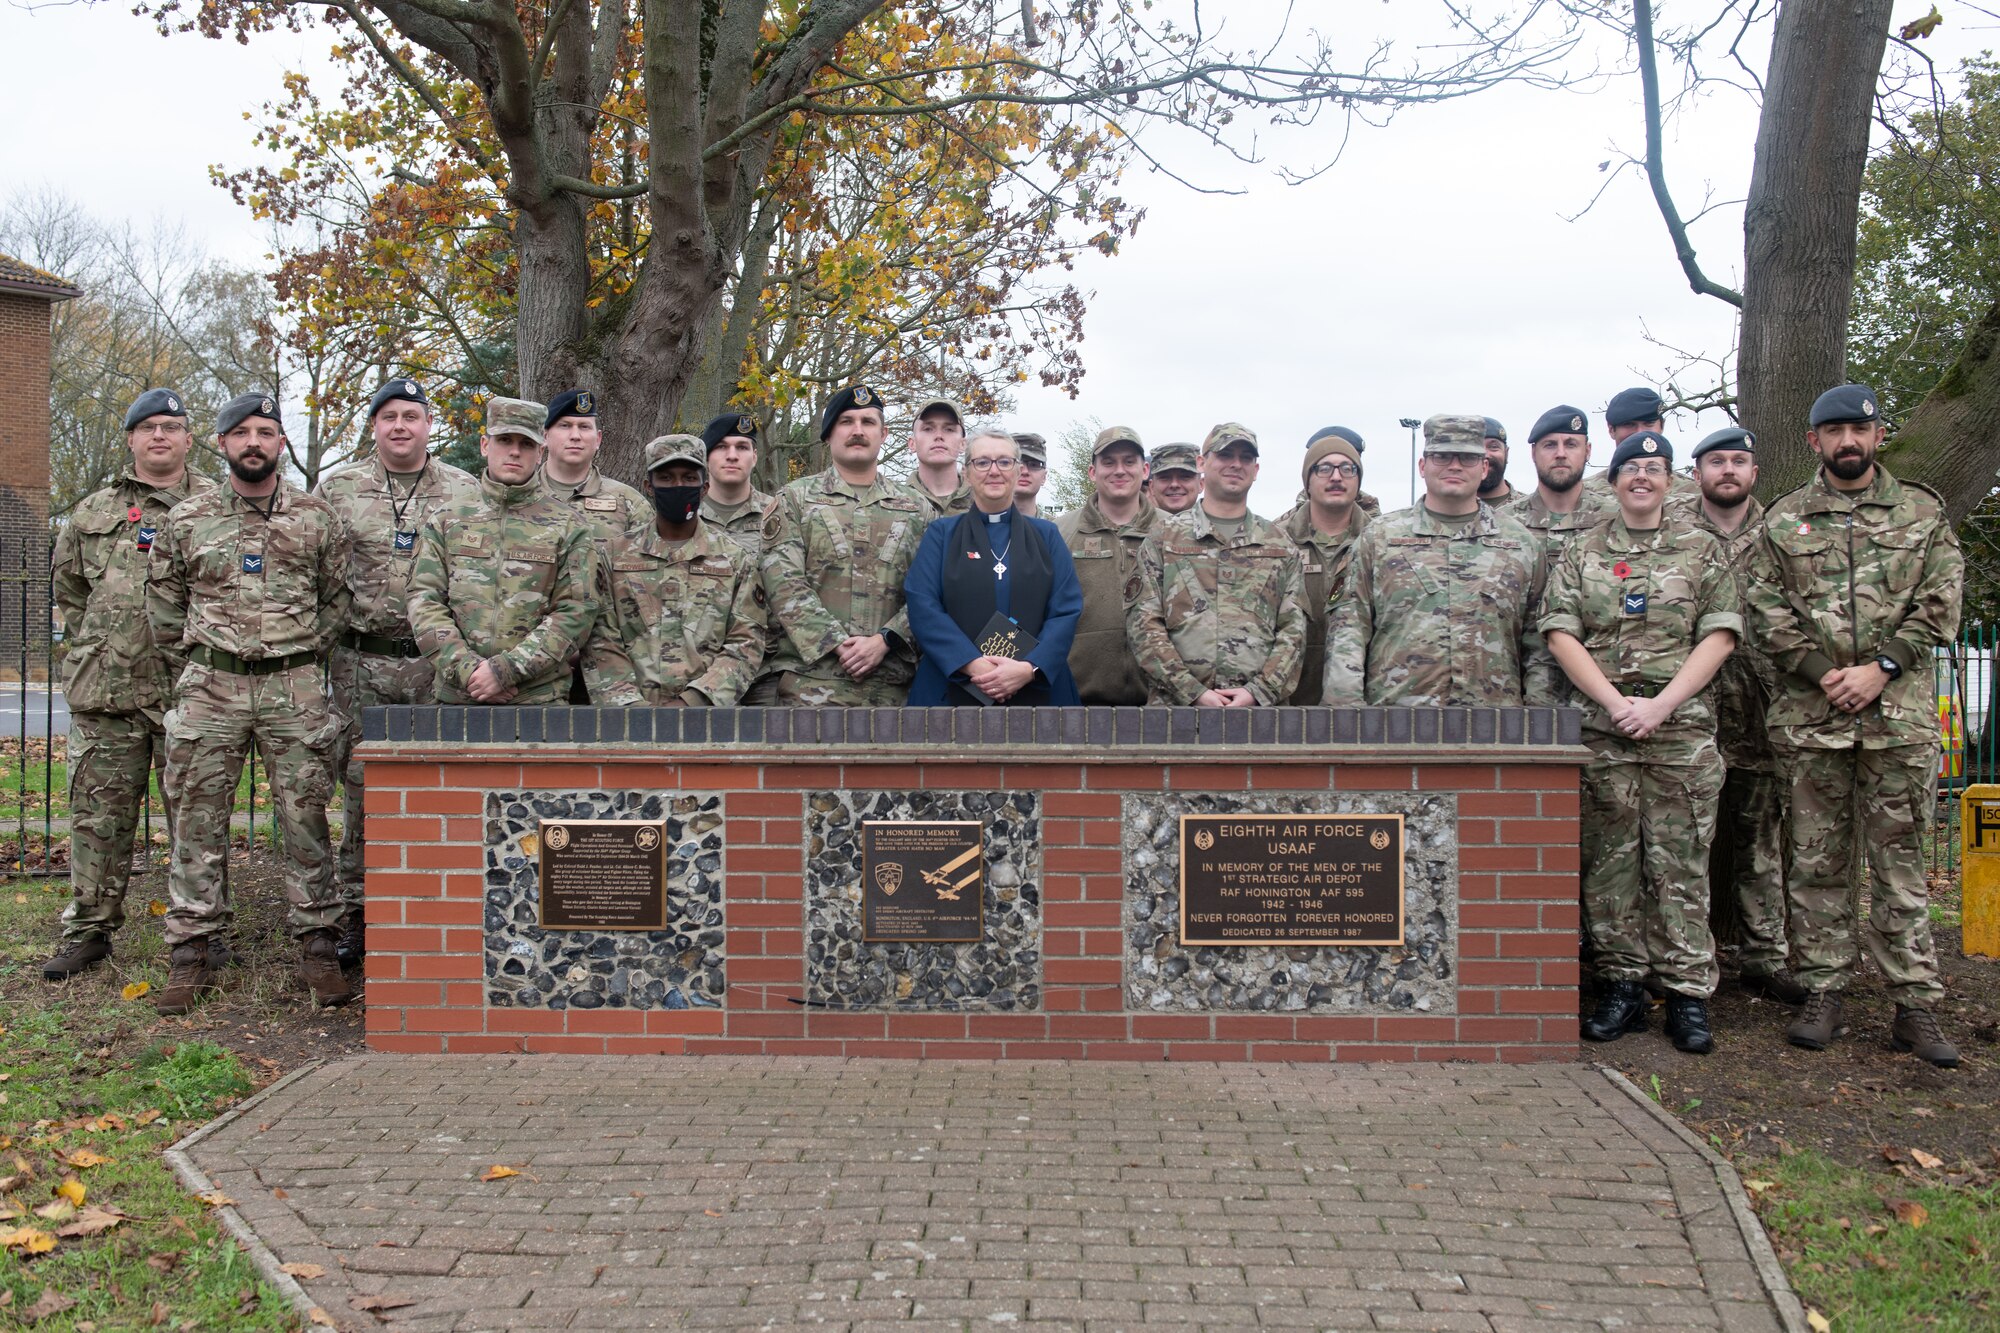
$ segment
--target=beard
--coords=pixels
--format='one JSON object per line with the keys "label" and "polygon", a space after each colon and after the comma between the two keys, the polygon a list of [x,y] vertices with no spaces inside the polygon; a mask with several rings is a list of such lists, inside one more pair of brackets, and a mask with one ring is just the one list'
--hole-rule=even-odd
{"label": "beard", "polygon": [[1854,455],[1841,453],[1825,460],[1825,466],[1832,475],[1844,481],[1854,481],[1865,475],[1874,463],[1874,449],[1865,449]]}
{"label": "beard", "polygon": [[1490,459],[1486,464],[1486,469],[1478,485],[1478,492],[1483,495],[1497,491],[1505,482],[1504,464]]}
{"label": "beard", "polygon": [[254,463],[242,458],[231,457],[227,460],[228,466],[233,475],[244,482],[254,484],[259,483],[270,477],[277,467],[278,458],[274,455]]}
{"label": "beard", "polygon": [[[1553,494],[1566,494],[1577,487],[1583,481],[1583,473],[1581,469],[1571,470],[1566,478],[1558,480],[1550,473],[1537,469],[1537,475],[1540,485]],[[1482,491],[1488,488],[1482,483]]]}

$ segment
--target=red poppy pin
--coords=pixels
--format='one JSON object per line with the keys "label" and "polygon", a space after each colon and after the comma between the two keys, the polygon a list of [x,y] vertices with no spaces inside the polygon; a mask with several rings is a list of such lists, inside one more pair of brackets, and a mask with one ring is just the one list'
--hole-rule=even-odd
{"label": "red poppy pin", "polygon": [[1622,580],[1630,576],[1631,572],[1631,566],[1625,561],[1621,560],[1614,565],[1612,571],[1616,577]]}
{"label": "red poppy pin", "polygon": [[976,551],[968,551],[967,553],[968,559],[977,560],[981,558],[980,553]]}
{"label": "red poppy pin", "polygon": [[128,510],[128,519],[135,522],[140,521],[143,516],[143,511],[141,507],[137,505],[133,505]]}

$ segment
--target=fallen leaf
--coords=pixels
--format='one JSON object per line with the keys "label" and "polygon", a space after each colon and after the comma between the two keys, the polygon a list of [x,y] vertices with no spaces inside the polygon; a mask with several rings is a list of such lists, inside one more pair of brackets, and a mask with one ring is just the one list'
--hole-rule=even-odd
{"label": "fallen leaf", "polygon": [[328,1312],[321,1307],[315,1306],[308,1311],[308,1319],[312,1324],[330,1327],[337,1327],[336,1321]]}
{"label": "fallen leaf", "polygon": [[710,1217],[719,1218],[724,1215],[721,1211],[712,1209],[704,1209],[704,1215]]}
{"label": "fallen leaf", "polygon": [[238,1305],[236,1313],[242,1315],[254,1312],[261,1302],[261,1295],[253,1288],[246,1288],[238,1293]]}
{"label": "fallen leaf", "polygon": [[1928,1210],[1921,1204],[1911,1200],[1898,1199],[1888,1201],[1897,1219],[1914,1229],[1921,1229],[1928,1221]]}
{"label": "fallen leaf", "polygon": [[129,1220],[128,1216],[117,1210],[94,1205],[80,1212],[74,1221],[58,1230],[58,1235],[64,1238],[72,1238],[98,1235]]}
{"label": "fallen leaf", "polygon": [[1912,1148],[1909,1153],[1913,1161],[1918,1165],[1926,1169],[1936,1169],[1944,1165],[1943,1159],[1919,1148]]}
{"label": "fallen leaf", "polygon": [[416,1302],[414,1298],[396,1295],[381,1294],[372,1296],[350,1298],[350,1305],[361,1311],[374,1312],[404,1308],[414,1305]]}
{"label": "fallen leaf", "polygon": [[1808,1309],[1806,1317],[1809,1325],[1815,1333],[1830,1333],[1831,1323],[1827,1317],[1815,1310]]}
{"label": "fallen leaf", "polygon": [[236,1201],[218,1189],[197,1195],[198,1200],[210,1208],[214,1208],[234,1205]]}
{"label": "fallen leaf", "polygon": [[166,915],[169,909],[167,904],[160,900],[151,900],[148,905],[149,914],[156,917],[162,917]]}
{"label": "fallen leaf", "polygon": [[60,1198],[34,1209],[35,1215],[49,1221],[64,1221],[76,1213],[76,1206],[66,1198]]}
{"label": "fallen leaf", "polygon": [[29,900],[26,894],[17,892],[15,896],[15,902],[18,904],[26,904]]}
{"label": "fallen leaf", "polygon": [[310,1280],[324,1277],[327,1271],[323,1266],[310,1263],[288,1263],[280,1266],[280,1271],[294,1277]]}
{"label": "fallen leaf", "polygon": [[1914,1117],[1925,1118],[1933,1117],[1936,1113],[1933,1109],[1925,1107],[1913,1107],[1909,1109]]}
{"label": "fallen leaf", "polygon": [[283,1200],[290,1198],[288,1192],[281,1187],[274,1187],[272,1192],[274,1199]]}
{"label": "fallen leaf", "polygon": [[17,1219],[22,1215],[19,1209],[5,1204],[0,1204],[0,1221],[8,1221]]}
{"label": "fallen leaf", "polygon": [[169,1252],[159,1252],[148,1256],[146,1262],[148,1266],[159,1272],[164,1273],[172,1271],[179,1264],[181,1256],[177,1253]]}
{"label": "fallen leaf", "polygon": [[89,1124],[88,1128],[94,1132],[118,1131],[122,1132],[128,1128],[126,1121],[121,1117],[113,1113],[107,1113],[98,1117]]}
{"label": "fallen leaf", "polygon": [[1863,1228],[1863,1234],[1872,1238],[1886,1233],[1887,1227],[1881,1224],[1871,1224]]}
{"label": "fallen leaf", "polygon": [[164,1326],[170,1316],[169,1307],[163,1302],[155,1302],[151,1308],[149,1319],[149,1326],[156,1327]]}
{"label": "fallen leaf", "polygon": [[130,1001],[138,999],[150,993],[150,983],[145,981],[137,981],[128,984],[121,990],[121,995],[124,1000]]}
{"label": "fallen leaf", "polygon": [[22,1227],[0,1233],[0,1249],[16,1249],[27,1255],[46,1253],[55,1248],[56,1240],[53,1235],[33,1227]]}
{"label": "fallen leaf", "polygon": [[518,1169],[496,1164],[488,1167],[479,1178],[482,1182],[488,1182],[516,1176],[520,1174]]}
{"label": "fallen leaf", "polygon": [[82,1207],[86,1196],[86,1190],[82,1183],[74,1177],[68,1177],[57,1188],[57,1194],[66,1199],[75,1207]]}
{"label": "fallen leaf", "polygon": [[111,1159],[89,1148],[81,1148],[70,1154],[64,1159],[68,1165],[81,1169],[87,1169],[107,1164]]}
{"label": "fallen leaf", "polygon": [[75,1306],[76,1301],[61,1294],[51,1287],[45,1287],[37,1301],[22,1312],[24,1317],[31,1323],[65,1312]]}
{"label": "fallen leaf", "polygon": [[1880,1149],[1881,1154],[1886,1161],[1892,1164],[1908,1160],[1908,1155],[1901,1149],[1893,1145],[1884,1144]]}
{"label": "fallen leaf", "polygon": [[142,1127],[148,1125],[161,1118],[162,1112],[156,1108],[151,1108],[134,1118],[133,1125]]}
{"label": "fallen leaf", "polygon": [[1776,1182],[1764,1180],[1745,1180],[1743,1183],[1746,1190],[1753,1194],[1758,1194],[1776,1188]]}

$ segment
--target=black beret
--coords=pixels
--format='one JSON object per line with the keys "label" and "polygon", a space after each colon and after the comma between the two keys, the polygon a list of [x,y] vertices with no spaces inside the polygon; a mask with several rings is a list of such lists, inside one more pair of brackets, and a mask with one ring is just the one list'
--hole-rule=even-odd
{"label": "black beret", "polygon": [[1881,420],[1877,396],[1869,386],[1858,384],[1849,384],[1830,389],[1816,399],[1810,412],[1809,425],[1814,428],[1826,424],[1841,422],[1855,422],[1879,424]]}
{"label": "black beret", "polygon": [[570,416],[595,418],[598,414],[600,405],[597,395],[588,390],[572,389],[555,397],[548,406],[544,428],[550,428],[560,420]]}
{"label": "black beret", "polygon": [[1706,453],[1713,450],[1728,450],[1755,453],[1753,435],[1742,427],[1730,427],[1715,431],[1702,439],[1691,452],[1691,459],[1698,460]]}
{"label": "black beret", "polygon": [[758,422],[753,415],[731,412],[725,412],[712,419],[700,436],[707,450],[712,451],[727,437],[734,436],[749,438],[754,442],[758,436]]}
{"label": "black beret", "polygon": [[822,412],[820,424],[820,440],[826,441],[834,424],[842,414],[850,410],[870,408],[883,409],[881,397],[866,385],[851,385],[840,390],[830,397]]}
{"label": "black beret", "polygon": [[1614,477],[1625,462],[1646,458],[1660,458],[1671,468],[1673,460],[1673,448],[1670,441],[1657,431],[1642,430],[1629,436],[1615,447],[1607,472],[1607,476]]}
{"label": "black beret", "polygon": [[1490,417],[1484,417],[1484,438],[1499,439],[1503,443],[1507,442],[1507,434],[1504,426],[1498,419]]}
{"label": "black beret", "polygon": [[413,378],[397,378],[387,381],[377,389],[370,399],[368,415],[371,419],[389,402],[398,400],[407,401],[427,407],[431,405],[420,383]]}
{"label": "black beret", "polygon": [[249,417],[258,416],[265,418],[282,427],[279,405],[275,398],[259,393],[250,393],[231,399],[217,412],[216,435],[225,435]]}
{"label": "black beret", "polygon": [[1528,436],[1530,445],[1551,434],[1561,433],[1588,436],[1587,415],[1579,409],[1566,404],[1554,407],[1541,414],[1532,426]]}
{"label": "black beret", "polygon": [[1606,426],[1610,428],[1641,421],[1663,419],[1664,403],[1657,391],[1647,387],[1634,387],[1621,391],[1612,397],[1605,411]]}
{"label": "black beret", "polygon": [[1328,426],[1318,430],[1308,440],[1308,450],[1324,438],[1335,437],[1345,441],[1353,447],[1357,453],[1365,452],[1365,444],[1358,432],[1343,426]]}
{"label": "black beret", "polygon": [[124,418],[124,430],[129,432],[149,417],[163,415],[185,419],[187,415],[185,401],[177,392],[166,389],[151,389],[139,396],[130,406]]}

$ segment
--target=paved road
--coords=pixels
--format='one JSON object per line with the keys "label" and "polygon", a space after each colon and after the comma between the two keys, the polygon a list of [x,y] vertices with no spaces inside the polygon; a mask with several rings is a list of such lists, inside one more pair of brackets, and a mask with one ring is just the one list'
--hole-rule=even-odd
{"label": "paved road", "polygon": [[[17,684],[0,684],[0,739],[21,736],[24,703],[22,687]],[[47,735],[50,722],[50,702],[47,686],[29,685],[25,695],[26,732],[30,739]],[[53,693],[53,734],[67,736],[69,728],[69,711],[59,688]]]}
{"label": "paved road", "polygon": [[[331,1063],[281,1087],[191,1147],[190,1155],[282,1263],[320,1265],[304,1296],[349,1328],[428,1330],[711,1328],[1133,1329],[1146,1326],[1469,1329],[1497,1333],[1619,1327],[1778,1330],[1798,1318],[1733,1178],[1600,1072],[1582,1068],[921,1063],[757,1058],[369,1057]],[[410,1302],[374,1317],[353,1306],[373,1296]],[[481,1183],[496,1163],[521,1174]]]}

